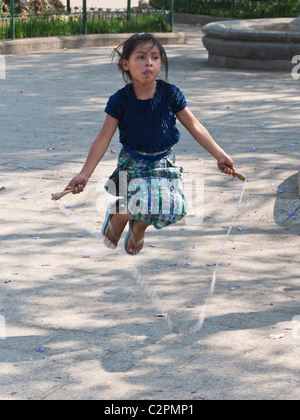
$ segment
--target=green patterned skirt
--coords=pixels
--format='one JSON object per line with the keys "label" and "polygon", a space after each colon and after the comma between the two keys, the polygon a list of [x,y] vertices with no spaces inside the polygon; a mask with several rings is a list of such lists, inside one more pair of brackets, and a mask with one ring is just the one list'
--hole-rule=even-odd
{"label": "green patterned skirt", "polygon": [[184,169],[175,166],[175,153],[171,150],[160,160],[154,160],[135,158],[123,148],[119,156],[117,168],[109,178],[104,188],[111,194],[123,198],[117,203],[123,203],[126,207],[128,213],[133,220],[145,222],[152,225],[158,230],[164,227],[177,222],[185,216],[186,212],[186,201],[183,192],[183,188],[181,174]]}

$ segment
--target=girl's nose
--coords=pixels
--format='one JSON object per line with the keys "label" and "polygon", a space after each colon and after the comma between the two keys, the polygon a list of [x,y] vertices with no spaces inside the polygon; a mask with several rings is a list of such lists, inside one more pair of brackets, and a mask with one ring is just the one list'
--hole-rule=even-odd
{"label": "girl's nose", "polygon": [[149,57],[146,61],[146,65],[148,66],[152,66],[153,65],[151,57],[150,59]]}

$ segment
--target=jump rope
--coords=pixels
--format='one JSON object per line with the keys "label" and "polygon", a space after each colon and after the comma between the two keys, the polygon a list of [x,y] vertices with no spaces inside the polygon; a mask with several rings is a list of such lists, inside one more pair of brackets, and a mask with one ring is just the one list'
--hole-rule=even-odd
{"label": "jump rope", "polygon": [[[242,202],[247,183],[247,176],[238,172],[234,172],[234,175],[239,179],[244,182],[241,192],[239,200],[229,227],[219,252],[211,280],[209,292],[204,305],[197,322],[194,326],[184,332],[179,330],[179,329],[174,323],[170,315],[164,311],[164,307],[163,303],[156,293],[151,287],[144,277],[136,267],[132,268],[132,273],[137,283],[143,292],[147,294],[156,310],[158,311],[158,316],[164,317],[167,322],[169,330],[171,333],[180,335],[193,334],[201,330],[204,324],[209,306],[214,293],[217,277],[225,247],[229,238],[239,212]],[[63,205],[57,203],[61,211],[66,215],[76,221],[77,225],[80,225],[93,234],[96,238],[101,238],[104,236],[99,232],[91,231],[90,226],[82,222],[82,219],[78,217],[68,210]],[[68,194],[72,193],[74,189],[52,194],[52,200],[56,201],[56,202]],[[221,165],[222,170],[226,168],[226,165]]]}

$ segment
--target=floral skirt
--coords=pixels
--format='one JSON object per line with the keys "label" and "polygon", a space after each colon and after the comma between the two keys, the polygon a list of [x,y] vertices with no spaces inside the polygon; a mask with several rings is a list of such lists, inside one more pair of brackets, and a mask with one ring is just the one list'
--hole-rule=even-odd
{"label": "floral skirt", "polygon": [[166,156],[159,160],[150,161],[149,159],[141,159],[133,157],[124,148],[120,153],[117,168],[109,178],[105,186],[105,188],[109,193],[122,199],[118,200],[118,204],[122,203],[125,205],[127,213],[131,216],[133,220],[145,222],[152,225],[158,230],[164,227],[177,222],[185,216],[186,212],[186,201],[184,196],[181,175],[183,168],[175,166],[175,154],[171,149]]}

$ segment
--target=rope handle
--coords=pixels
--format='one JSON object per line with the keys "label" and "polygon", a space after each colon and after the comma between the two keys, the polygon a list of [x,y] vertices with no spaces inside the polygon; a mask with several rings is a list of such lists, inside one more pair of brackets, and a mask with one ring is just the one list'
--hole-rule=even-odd
{"label": "rope handle", "polygon": [[75,190],[73,189],[69,190],[66,190],[62,192],[58,193],[52,194],[52,200],[56,201],[59,200],[66,195],[71,193]]}
{"label": "rope handle", "polygon": [[[247,177],[245,174],[235,171],[234,170],[234,175],[240,179],[242,181],[246,181]],[[221,164],[219,165],[221,169],[223,169],[230,168],[230,167],[224,164]]]}

